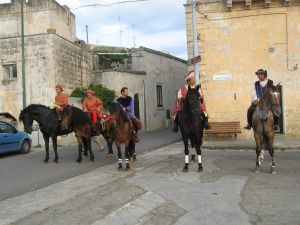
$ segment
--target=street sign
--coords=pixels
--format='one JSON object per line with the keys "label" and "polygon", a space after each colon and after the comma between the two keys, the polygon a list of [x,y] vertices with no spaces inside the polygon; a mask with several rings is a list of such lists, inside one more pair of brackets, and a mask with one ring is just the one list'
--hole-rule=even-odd
{"label": "street sign", "polygon": [[188,64],[190,65],[194,65],[199,62],[201,61],[201,57],[199,54],[198,56],[191,58],[193,59],[188,60]]}

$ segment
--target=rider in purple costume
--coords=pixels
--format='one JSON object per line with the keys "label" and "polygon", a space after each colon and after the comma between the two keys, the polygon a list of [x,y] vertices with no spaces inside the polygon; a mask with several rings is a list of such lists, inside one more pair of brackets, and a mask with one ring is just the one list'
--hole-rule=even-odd
{"label": "rider in purple costume", "polygon": [[128,89],[127,87],[123,87],[121,90],[121,97],[118,98],[117,101],[122,107],[124,111],[125,111],[132,122],[134,130],[133,132],[134,134],[134,138],[135,142],[137,142],[139,141],[138,134],[138,123],[136,118],[134,114],[134,101],[132,97],[128,96]]}

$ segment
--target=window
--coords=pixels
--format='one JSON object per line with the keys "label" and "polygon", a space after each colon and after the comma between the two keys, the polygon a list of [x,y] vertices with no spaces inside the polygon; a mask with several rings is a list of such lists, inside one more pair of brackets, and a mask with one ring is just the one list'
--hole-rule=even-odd
{"label": "window", "polygon": [[157,103],[157,107],[163,107],[163,93],[162,86],[161,84],[157,84],[156,87],[156,91]]}
{"label": "window", "polygon": [[15,129],[11,126],[7,124],[0,124],[0,133],[14,133],[14,131]]}
{"label": "window", "polygon": [[17,68],[16,64],[11,64],[13,65],[3,65],[4,77],[4,79],[12,79],[17,78]]}

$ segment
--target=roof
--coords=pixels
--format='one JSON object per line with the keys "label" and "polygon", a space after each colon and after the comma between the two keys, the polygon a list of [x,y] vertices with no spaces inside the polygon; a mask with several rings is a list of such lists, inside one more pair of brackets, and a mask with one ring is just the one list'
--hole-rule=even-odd
{"label": "roof", "polygon": [[181,62],[187,64],[187,61],[185,60],[172,55],[170,55],[170,54],[155,50],[145,47],[142,46],[140,47],[132,50],[139,51],[144,51],[148,52],[162,56],[170,58]]}

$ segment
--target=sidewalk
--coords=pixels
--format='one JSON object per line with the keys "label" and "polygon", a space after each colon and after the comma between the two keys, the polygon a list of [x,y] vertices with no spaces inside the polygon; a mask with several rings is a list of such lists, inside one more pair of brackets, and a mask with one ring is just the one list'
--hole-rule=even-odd
{"label": "sidewalk", "polygon": [[[248,138],[241,138],[237,137],[237,139],[235,139],[231,137],[223,138],[225,137],[214,137],[213,135],[210,142],[208,138],[204,139],[203,145],[202,145],[204,149],[221,150],[255,150],[256,146],[255,142],[254,137]],[[300,135],[292,135],[276,134],[275,138],[274,139],[274,149],[283,151],[288,150],[300,150]]]}

